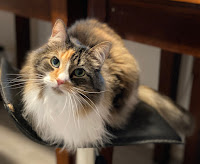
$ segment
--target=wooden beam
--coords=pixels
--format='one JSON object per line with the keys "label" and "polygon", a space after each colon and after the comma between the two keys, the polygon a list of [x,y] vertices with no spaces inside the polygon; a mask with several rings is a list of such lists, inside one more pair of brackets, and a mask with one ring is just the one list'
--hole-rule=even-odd
{"label": "wooden beam", "polygon": [[26,54],[30,49],[30,30],[29,19],[28,19],[24,17],[18,16],[16,14],[15,18],[16,34],[16,40],[17,56],[17,67],[20,68],[21,68],[22,64],[24,61],[25,56]]}
{"label": "wooden beam", "polygon": [[62,149],[58,148],[56,150],[57,164],[75,164],[75,153],[74,155],[69,153],[65,150],[60,150]]}
{"label": "wooden beam", "polygon": [[1,10],[5,10],[13,13],[22,17],[26,17],[27,18],[31,17],[32,18],[36,18],[50,21],[51,19],[50,9],[49,4],[50,6],[49,0],[0,0],[0,8]]}
{"label": "wooden beam", "polygon": [[51,22],[54,24],[57,19],[62,19],[65,23],[67,25],[68,16],[67,7],[67,0],[50,0],[50,8],[51,18]]}
{"label": "wooden beam", "polygon": [[87,6],[88,8],[87,3],[88,5],[87,0],[68,0],[68,9],[67,7],[68,15],[68,26],[69,26],[75,22],[77,20],[82,19],[87,17]]}
{"label": "wooden beam", "polygon": [[113,147],[109,147],[105,148],[102,148],[100,152],[100,153],[104,158],[106,160],[107,164],[112,164],[113,158]]}
{"label": "wooden beam", "polygon": [[[159,86],[159,91],[164,94],[170,97],[175,101],[176,100],[177,92],[178,81],[180,66],[181,59],[181,55],[174,53],[162,50],[161,53],[160,69]],[[158,164],[166,164],[169,162],[170,156],[170,145],[168,144],[157,144],[155,145],[154,156],[154,162],[156,162]]]}
{"label": "wooden beam", "polygon": [[200,115],[200,109],[199,111],[200,103],[199,97],[200,91],[200,59],[196,59],[194,60],[193,71],[193,83],[191,95],[190,110],[195,119],[195,127],[193,135],[189,137],[186,141],[185,151],[185,155],[184,164],[196,164],[200,163],[200,119],[199,121]]}
{"label": "wooden beam", "polygon": [[196,4],[200,4],[200,0],[174,0],[172,1],[183,2]]}
{"label": "wooden beam", "polygon": [[98,18],[98,20],[102,21],[106,21],[107,15],[108,17],[107,13],[108,15],[107,8],[107,1],[105,0],[97,1],[99,0],[88,0],[88,17],[94,18]]}
{"label": "wooden beam", "polygon": [[162,50],[161,53],[160,67],[159,84],[159,91],[164,94],[170,97],[175,101],[176,100],[178,83],[179,73],[180,69],[181,55],[176,53],[171,52]]}
{"label": "wooden beam", "polygon": [[135,1],[127,0],[110,0],[111,3],[121,4],[120,5],[126,4],[131,6],[132,5],[137,5],[139,7],[143,6],[152,8],[153,7],[163,9],[170,8],[170,10],[178,11],[182,12],[186,13],[184,12],[194,13],[199,12],[199,0],[133,0]]}
{"label": "wooden beam", "polygon": [[196,56],[200,58],[200,35],[199,31],[200,27],[200,13],[199,4],[198,7],[190,7],[191,4],[189,5],[176,6],[171,4],[169,1],[163,1],[163,3],[159,0],[149,0],[151,1],[143,0],[140,1],[136,0],[132,1],[126,0],[113,0],[109,3],[108,16],[108,23],[119,33],[123,36],[123,38],[159,47],[164,50],[165,50],[182,54],[187,54]]}

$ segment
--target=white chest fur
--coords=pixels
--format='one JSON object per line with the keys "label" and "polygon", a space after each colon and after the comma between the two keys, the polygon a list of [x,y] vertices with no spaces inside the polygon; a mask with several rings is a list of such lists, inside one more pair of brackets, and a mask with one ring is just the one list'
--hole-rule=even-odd
{"label": "white chest fur", "polygon": [[24,95],[23,98],[25,105],[24,114],[23,112],[24,117],[31,118],[34,127],[37,132],[43,139],[43,140],[58,143],[64,142],[64,146],[68,149],[73,150],[78,147],[82,147],[93,144],[93,145],[102,144],[104,141],[109,139],[109,135],[105,128],[105,120],[108,118],[109,112],[107,108],[101,104],[97,105],[97,109],[95,108],[84,115],[79,115],[77,112],[77,107],[80,102],[76,100],[72,95],[57,94],[53,91],[49,89],[49,90],[45,91],[44,97],[40,99],[38,98],[39,90],[35,89],[37,90],[32,90]]}

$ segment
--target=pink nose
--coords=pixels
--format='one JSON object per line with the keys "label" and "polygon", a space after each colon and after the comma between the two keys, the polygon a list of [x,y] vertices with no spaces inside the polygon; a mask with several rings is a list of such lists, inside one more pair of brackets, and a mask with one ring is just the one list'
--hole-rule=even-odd
{"label": "pink nose", "polygon": [[57,84],[60,85],[65,83],[65,81],[63,80],[57,79]]}

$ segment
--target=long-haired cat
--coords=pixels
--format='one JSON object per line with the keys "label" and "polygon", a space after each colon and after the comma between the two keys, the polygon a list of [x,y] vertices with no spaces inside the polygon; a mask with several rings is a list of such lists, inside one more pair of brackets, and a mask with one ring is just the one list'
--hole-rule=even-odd
{"label": "long-haired cat", "polygon": [[141,100],[152,106],[179,132],[187,133],[190,130],[191,118],[183,111],[178,108],[171,100],[144,86],[139,86],[139,70],[138,65],[132,54],[126,49],[122,40],[109,26],[92,19],[78,21],[66,30],[64,23],[58,19],[53,28],[51,37],[45,45],[34,51],[28,54],[27,59],[20,73],[24,82],[23,95],[23,101],[25,105],[23,115],[29,122],[42,139],[51,143],[63,143],[68,150],[73,150],[79,147],[85,147],[89,145],[98,145],[109,141],[109,138],[112,137],[106,129],[106,125],[116,128],[122,128],[127,123],[130,113],[134,111],[134,106]]}

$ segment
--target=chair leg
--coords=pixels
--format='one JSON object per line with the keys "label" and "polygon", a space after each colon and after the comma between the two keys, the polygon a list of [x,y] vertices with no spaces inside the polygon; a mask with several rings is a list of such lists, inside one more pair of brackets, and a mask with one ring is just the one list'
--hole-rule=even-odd
{"label": "chair leg", "polygon": [[16,15],[15,18],[16,37],[16,41],[17,55],[17,67],[20,68],[21,68],[25,56],[28,51],[29,49],[30,51],[30,29],[29,20],[30,19],[19,16]]}
{"label": "chair leg", "polygon": [[[54,24],[57,19],[62,19],[65,23],[68,27],[69,26],[77,20],[79,19],[86,18],[87,16],[87,0],[75,0],[71,1],[63,0],[59,0],[59,4],[57,0],[50,0],[50,6],[51,18],[51,22]],[[78,4],[80,5],[77,5]],[[75,9],[77,10],[74,10]]]}
{"label": "chair leg", "polygon": [[100,152],[100,153],[105,159],[107,163],[108,164],[112,164],[113,151],[113,147],[110,147],[106,148],[102,148]]}
{"label": "chair leg", "polygon": [[69,153],[65,150],[62,151],[60,148],[57,148],[56,151],[57,164],[75,164],[75,154],[71,154]]}
{"label": "chair leg", "polygon": [[63,20],[66,25],[68,21],[68,14],[67,5],[67,1],[65,0],[59,0],[59,2],[56,0],[50,0],[50,4],[51,20],[52,24],[54,24],[57,19],[61,19]]}
{"label": "chair leg", "polygon": [[200,124],[200,119],[199,121],[200,115],[200,109],[199,111],[200,103],[199,99],[200,87],[200,59],[195,58],[197,59],[194,60],[193,71],[193,82],[191,95],[190,110],[190,111],[194,117],[195,121],[195,127],[193,135],[189,137],[186,141],[185,152],[185,158],[183,163],[186,164],[195,164],[200,163]]}
{"label": "chair leg", "polygon": [[[180,67],[181,56],[182,55],[171,52],[162,50],[161,53],[160,72],[159,87],[159,91],[170,97],[174,100],[176,100],[177,88],[178,84],[178,80]],[[154,162],[158,163],[159,164],[166,164],[169,162],[170,154],[170,145],[168,144],[157,144],[155,145],[154,156]]]}

